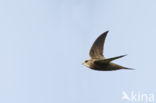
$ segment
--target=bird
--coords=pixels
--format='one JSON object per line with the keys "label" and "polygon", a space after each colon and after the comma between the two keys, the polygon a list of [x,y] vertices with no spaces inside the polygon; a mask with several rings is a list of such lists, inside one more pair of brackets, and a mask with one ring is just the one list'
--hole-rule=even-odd
{"label": "bird", "polygon": [[106,37],[109,31],[105,31],[107,32],[102,33],[94,42],[91,48],[90,49],[89,54],[90,58],[89,60],[85,60],[82,64],[87,67],[94,70],[103,71],[112,71],[124,69],[129,70],[133,70],[132,68],[128,68],[114,63],[112,61],[123,57],[127,55],[123,55],[110,58],[105,58],[103,55],[103,49]]}

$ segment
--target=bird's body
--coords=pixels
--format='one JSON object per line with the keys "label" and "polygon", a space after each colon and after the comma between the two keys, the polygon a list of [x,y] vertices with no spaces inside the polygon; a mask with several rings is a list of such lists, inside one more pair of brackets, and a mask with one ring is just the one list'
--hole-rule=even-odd
{"label": "bird's body", "polygon": [[88,64],[90,65],[85,65],[88,67],[94,70],[103,71],[110,71],[122,69],[128,69],[128,68],[121,66],[111,62],[107,63],[98,64],[98,61],[97,63],[98,59],[97,61],[95,60],[88,60]]}
{"label": "bird's body", "polygon": [[91,58],[90,60],[86,60],[83,64],[89,68],[94,69],[92,70],[106,71],[110,71],[122,69],[129,69],[131,68],[127,68],[111,62],[112,61],[120,58],[125,56],[126,55],[116,56],[118,57],[108,58],[109,59],[104,58],[103,53],[103,46],[106,36],[108,32],[107,30],[106,32],[105,32],[98,37],[93,44],[90,50],[90,53],[89,54]]}

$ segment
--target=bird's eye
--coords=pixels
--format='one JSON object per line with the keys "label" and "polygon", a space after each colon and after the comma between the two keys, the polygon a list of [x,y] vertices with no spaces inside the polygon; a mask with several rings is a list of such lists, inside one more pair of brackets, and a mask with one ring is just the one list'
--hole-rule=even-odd
{"label": "bird's eye", "polygon": [[89,61],[87,60],[84,62],[87,63]]}

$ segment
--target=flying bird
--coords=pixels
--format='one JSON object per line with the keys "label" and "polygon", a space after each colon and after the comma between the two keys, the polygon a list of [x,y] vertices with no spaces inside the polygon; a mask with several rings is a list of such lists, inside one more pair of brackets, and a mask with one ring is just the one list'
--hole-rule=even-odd
{"label": "flying bird", "polygon": [[124,67],[114,63],[112,63],[112,61],[123,57],[127,55],[123,55],[110,58],[105,58],[103,55],[103,47],[105,40],[105,39],[107,35],[108,31],[107,31],[103,33],[94,41],[94,42],[91,48],[89,53],[90,57],[90,59],[83,62],[83,65],[88,66],[86,67],[90,68],[94,70],[105,71],[110,71],[124,69],[132,69],[130,68]]}

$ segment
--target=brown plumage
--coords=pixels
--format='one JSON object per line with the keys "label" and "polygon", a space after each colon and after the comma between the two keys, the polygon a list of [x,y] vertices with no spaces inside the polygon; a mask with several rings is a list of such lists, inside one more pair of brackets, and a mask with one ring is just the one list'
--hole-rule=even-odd
{"label": "brown plumage", "polygon": [[93,44],[90,50],[89,54],[91,59],[89,60],[87,60],[82,64],[92,69],[96,70],[105,71],[109,71],[123,69],[130,69],[132,68],[127,68],[116,64],[111,62],[112,61],[120,58],[125,56],[127,55],[123,55],[111,58],[106,59],[103,55],[103,50],[105,39],[107,35],[108,31],[105,32],[98,37]]}

